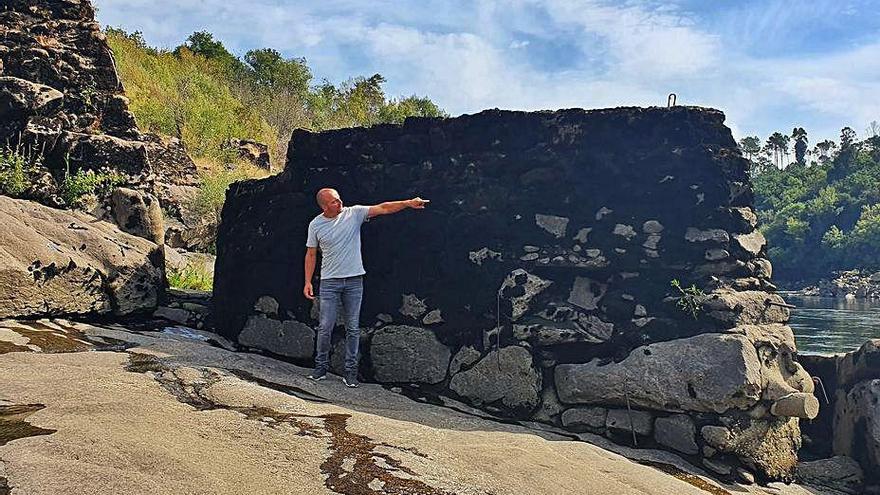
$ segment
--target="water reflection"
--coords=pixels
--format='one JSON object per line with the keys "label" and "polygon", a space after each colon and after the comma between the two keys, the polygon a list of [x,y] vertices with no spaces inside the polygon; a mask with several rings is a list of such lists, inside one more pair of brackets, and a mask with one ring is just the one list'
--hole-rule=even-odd
{"label": "water reflection", "polygon": [[857,349],[867,340],[880,337],[880,301],[874,300],[795,296],[782,294],[786,301],[797,306],[798,309],[793,310],[789,324],[794,332],[799,352],[806,354],[826,354],[851,351]]}

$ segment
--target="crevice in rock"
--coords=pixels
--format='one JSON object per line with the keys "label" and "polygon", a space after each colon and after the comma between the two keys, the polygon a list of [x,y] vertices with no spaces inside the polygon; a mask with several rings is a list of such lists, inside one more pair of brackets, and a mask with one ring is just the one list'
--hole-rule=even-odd
{"label": "crevice in rock", "polygon": [[300,388],[281,384],[260,378],[246,371],[238,369],[227,369],[230,373],[243,380],[255,383],[267,388],[281,392],[310,402],[329,403],[330,401],[323,397],[311,393]]}

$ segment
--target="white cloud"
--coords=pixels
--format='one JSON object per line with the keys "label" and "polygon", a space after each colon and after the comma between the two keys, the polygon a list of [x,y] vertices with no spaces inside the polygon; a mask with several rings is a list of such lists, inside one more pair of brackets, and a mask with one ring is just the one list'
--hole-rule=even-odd
{"label": "white cloud", "polygon": [[[736,135],[785,130],[796,123],[825,133],[847,124],[860,129],[867,122],[880,118],[880,43],[844,48],[832,55],[798,55],[769,58],[748,54],[737,37],[762,36],[795,24],[785,1],[767,7],[737,12],[742,28],[711,29],[698,16],[676,7],[630,2],[614,5],[600,0],[489,0],[473,3],[462,0],[427,0],[417,3],[339,0],[316,3],[278,0],[97,0],[102,22],[143,31],[148,41],[170,48],[180,43],[191,31],[210,30],[236,53],[263,46],[275,47],[287,56],[306,57],[317,79],[341,80],[357,75],[383,74],[388,79],[387,90],[394,95],[427,95],[453,115],[494,107],[524,110],[631,105],[665,105],[668,92],[678,92],[679,103],[713,106],[724,110]],[[804,13],[814,18],[827,14],[830,5],[827,0]]]}

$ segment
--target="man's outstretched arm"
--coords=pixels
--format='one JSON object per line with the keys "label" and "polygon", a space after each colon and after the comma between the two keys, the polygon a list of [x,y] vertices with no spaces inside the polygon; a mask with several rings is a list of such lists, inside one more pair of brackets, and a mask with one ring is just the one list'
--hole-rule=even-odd
{"label": "man's outstretched arm", "polygon": [[430,201],[418,197],[408,200],[384,202],[377,205],[370,206],[367,217],[370,218],[377,216],[396,213],[408,208],[419,209],[423,209]]}

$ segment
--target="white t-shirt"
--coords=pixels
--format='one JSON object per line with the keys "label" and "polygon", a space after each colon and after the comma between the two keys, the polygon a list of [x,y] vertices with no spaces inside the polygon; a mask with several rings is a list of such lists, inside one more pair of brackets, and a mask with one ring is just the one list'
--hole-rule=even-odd
{"label": "white t-shirt", "polygon": [[362,263],[360,227],[367,218],[369,206],[355,205],[350,207],[344,207],[338,216],[329,219],[322,214],[315,217],[309,224],[306,246],[320,249],[322,253],[321,274],[321,279],[342,278],[362,275],[366,273]]}

